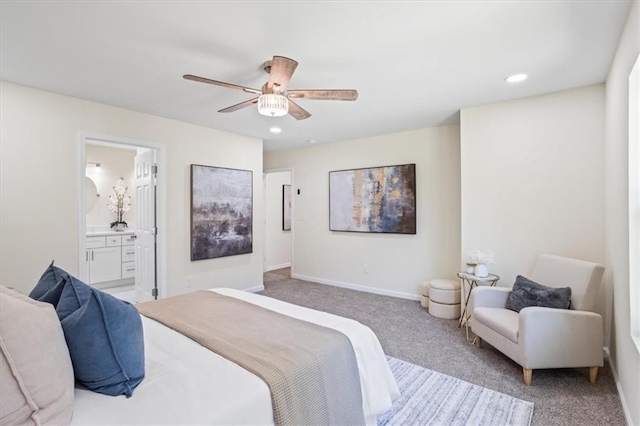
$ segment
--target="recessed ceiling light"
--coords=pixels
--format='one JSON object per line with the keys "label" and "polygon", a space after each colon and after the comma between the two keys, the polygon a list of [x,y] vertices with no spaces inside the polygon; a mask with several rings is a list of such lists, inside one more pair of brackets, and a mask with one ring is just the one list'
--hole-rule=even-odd
{"label": "recessed ceiling light", "polygon": [[278,127],[272,127],[269,129],[271,133],[281,133],[282,129]]}
{"label": "recessed ceiling light", "polygon": [[514,74],[516,75],[512,75],[505,78],[505,81],[508,83],[514,83],[521,82],[527,79],[527,74]]}
{"label": "recessed ceiling light", "polygon": [[317,143],[317,140],[311,139],[310,139],[306,141],[308,142],[306,143],[312,144]]}

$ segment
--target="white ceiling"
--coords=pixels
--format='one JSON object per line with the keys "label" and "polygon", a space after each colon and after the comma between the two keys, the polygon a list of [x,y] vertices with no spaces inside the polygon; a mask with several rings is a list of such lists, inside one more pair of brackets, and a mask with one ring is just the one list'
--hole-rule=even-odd
{"label": "white ceiling", "polygon": [[[631,3],[626,1],[509,1],[357,2],[81,2],[1,2],[1,78],[11,82],[263,139],[266,151],[305,146],[308,139],[333,142],[458,122],[461,108],[604,82]],[[268,77],[259,66],[274,55],[288,56],[300,62],[288,88],[357,89],[360,97],[354,102],[298,100],[313,116],[300,122],[289,116],[274,118],[260,116],[255,106],[225,115],[215,111],[251,98],[252,94],[183,80],[182,75],[188,73],[260,89]],[[526,82],[510,86],[502,80],[508,75],[523,72],[530,75]],[[280,135],[270,134],[269,128],[275,125],[284,129]]]}

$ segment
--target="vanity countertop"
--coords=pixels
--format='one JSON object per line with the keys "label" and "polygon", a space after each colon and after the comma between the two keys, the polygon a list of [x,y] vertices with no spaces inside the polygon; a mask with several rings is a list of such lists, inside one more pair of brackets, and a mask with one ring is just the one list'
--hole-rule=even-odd
{"label": "vanity countertop", "polygon": [[124,231],[119,231],[121,232],[113,231],[87,231],[86,234],[87,237],[107,236],[120,235],[132,235],[136,232],[132,230],[128,230]]}

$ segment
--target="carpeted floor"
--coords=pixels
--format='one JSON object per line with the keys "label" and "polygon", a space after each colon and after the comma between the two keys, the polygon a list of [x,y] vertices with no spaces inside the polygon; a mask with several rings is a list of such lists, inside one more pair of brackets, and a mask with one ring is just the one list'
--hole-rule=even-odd
{"label": "carpeted floor", "polygon": [[291,269],[290,267],[286,267],[284,268],[279,269],[271,271],[270,272],[270,273],[279,275],[284,276],[290,278],[291,274]]}
{"label": "carpeted floor", "polygon": [[417,302],[301,281],[271,272],[264,275],[264,295],[292,303],[354,319],[368,326],[376,333],[387,355],[494,390],[535,403],[532,425],[625,425],[625,420],[613,377],[608,364],[600,369],[597,384],[589,384],[587,369],[569,369],[535,370],[533,374],[533,385],[528,387],[523,384],[521,367],[486,343],[479,349],[467,343],[463,329],[458,329],[456,320],[445,320],[432,317]]}

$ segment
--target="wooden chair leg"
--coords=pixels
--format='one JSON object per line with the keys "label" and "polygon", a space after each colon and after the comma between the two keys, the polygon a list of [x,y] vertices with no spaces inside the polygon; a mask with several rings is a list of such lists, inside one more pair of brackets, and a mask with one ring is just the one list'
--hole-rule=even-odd
{"label": "wooden chair leg", "polygon": [[478,336],[476,336],[475,339],[475,346],[478,348],[482,348],[482,339]]}
{"label": "wooden chair leg", "polygon": [[528,386],[530,386],[532,381],[532,371],[531,369],[527,369],[523,367],[524,384]]}
{"label": "wooden chair leg", "polygon": [[598,369],[600,367],[589,367],[589,379],[590,383],[595,384],[597,379]]}

